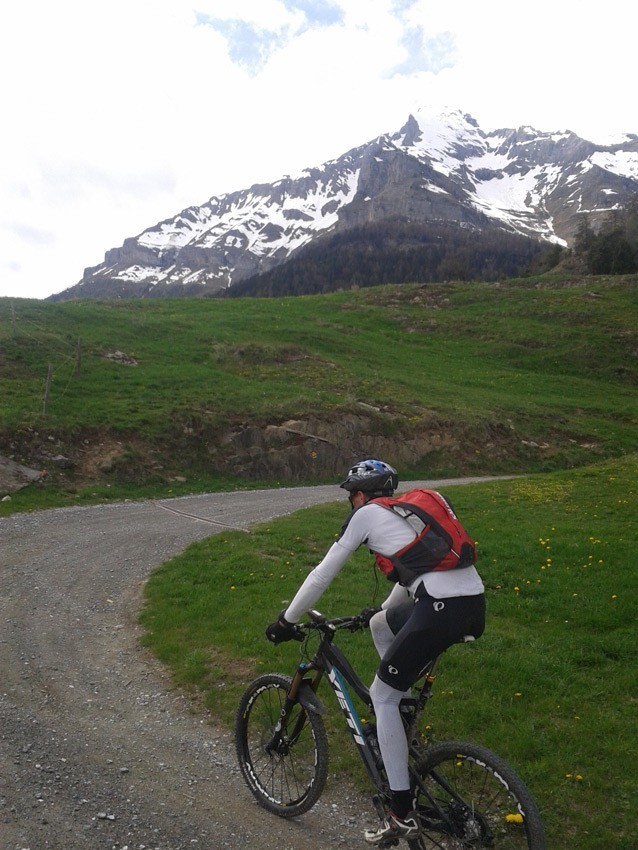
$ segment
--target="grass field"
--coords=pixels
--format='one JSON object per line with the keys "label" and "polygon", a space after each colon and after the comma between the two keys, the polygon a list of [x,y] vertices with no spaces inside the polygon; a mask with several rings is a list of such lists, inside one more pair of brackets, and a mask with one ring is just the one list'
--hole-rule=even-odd
{"label": "grass field", "polygon": [[[55,303],[0,299],[0,451],[37,464],[43,444],[49,454],[71,455],[75,469],[60,469],[48,462],[49,477],[42,487],[18,494],[8,510],[122,497],[166,495],[246,484],[210,458],[229,426],[252,424],[261,427],[307,416],[338,423],[354,411],[368,411],[370,432],[407,444],[415,435],[452,436],[454,446],[436,445],[402,465],[401,472],[416,477],[565,468],[638,450],[636,388],[638,381],[638,277],[568,280],[549,277],[491,284],[408,285],[380,287],[330,295],[279,299],[190,299]],[[86,465],[87,450],[109,440],[121,446],[117,463]],[[119,351],[135,362],[110,359]],[[309,463],[306,481],[318,480]],[[50,366],[46,411],[44,396]]]}
{"label": "grass field", "polygon": [[[480,569],[487,588],[488,629],[475,645],[452,648],[444,657],[424,731],[433,740],[457,737],[482,742],[508,759],[524,777],[541,807],[551,850],[629,850],[635,847],[635,755],[638,745],[635,719],[638,672],[636,645],[636,486],[637,456],[575,470],[450,489],[455,507],[478,541]],[[302,511],[253,529],[251,533],[223,532],[194,545],[157,571],[149,581],[143,618],[147,643],[172,670],[177,683],[203,695],[212,714],[230,726],[240,694],[253,675],[272,670],[292,673],[300,652],[297,644],[274,647],[264,639],[264,628],[291,598],[306,573],[322,556],[341,524],[347,504],[337,503]],[[360,551],[344,568],[317,606],[329,615],[347,614],[381,601],[390,586],[375,581],[370,556]],[[331,707],[332,775],[364,782],[356,755],[346,741],[334,701],[326,690],[323,696]],[[344,637],[342,644],[369,682],[375,669],[374,651],[366,632]]]}

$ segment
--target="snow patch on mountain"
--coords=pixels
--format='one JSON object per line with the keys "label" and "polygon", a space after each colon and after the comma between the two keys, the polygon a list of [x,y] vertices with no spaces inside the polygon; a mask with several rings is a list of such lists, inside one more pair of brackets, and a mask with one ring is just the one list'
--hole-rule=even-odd
{"label": "snow patch on mountain", "polygon": [[597,152],[592,155],[590,159],[592,165],[600,167],[604,170],[620,176],[638,178],[638,151],[618,151],[614,152]]}
{"label": "snow patch on mountain", "polygon": [[476,124],[469,117],[464,115],[458,110],[446,109],[440,112],[426,108],[422,108],[413,115],[413,120],[418,126],[418,132],[414,132],[408,121],[408,131],[394,134],[391,138],[417,158],[428,161],[436,171],[448,176],[459,170],[463,165],[469,151],[484,153],[486,147],[485,138]]}
{"label": "snow patch on mountain", "polygon": [[[223,198],[214,198],[197,212],[181,215],[142,234],[138,239],[139,245],[160,251],[192,245],[202,249],[219,249],[223,251],[238,249],[251,252],[256,256],[268,256],[280,248],[289,253],[311,240],[318,231],[329,229],[337,222],[340,208],[351,201],[357,191],[359,170],[351,170],[343,173],[337,181],[316,180],[308,187],[299,188],[290,180],[276,182],[271,188],[280,191],[281,197],[273,199],[269,186],[267,192],[259,193],[254,189],[241,193],[231,204],[225,204]],[[307,171],[301,175],[308,177],[311,173]]]}
{"label": "snow patch on mountain", "polygon": [[[529,233],[531,219],[542,204],[544,194],[559,181],[562,171],[557,167],[546,167],[540,165],[525,171],[508,173],[503,170],[489,179],[477,181],[475,203],[486,215],[498,218],[523,233]],[[548,219],[539,231],[546,239],[567,244],[554,233],[552,223]]]}

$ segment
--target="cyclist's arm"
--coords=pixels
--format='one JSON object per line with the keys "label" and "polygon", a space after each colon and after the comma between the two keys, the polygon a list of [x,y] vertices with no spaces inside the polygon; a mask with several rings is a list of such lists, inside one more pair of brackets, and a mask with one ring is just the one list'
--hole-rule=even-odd
{"label": "cyclist's arm", "polygon": [[296,623],[307,611],[311,609],[340,570],[353,551],[344,547],[338,540],[331,547],[323,559],[309,574],[301,586],[290,604],[284,613],[284,618],[291,623]]}
{"label": "cyclist's arm", "polygon": [[[395,540],[385,545],[392,546],[398,544],[392,551],[406,543],[406,533],[404,520],[397,524],[397,518],[388,510],[370,503],[353,512],[341,535],[328,551],[324,558],[307,577],[283,615],[288,622],[295,623],[313,606],[353,552],[363,544],[367,544],[371,533],[380,533],[385,539],[390,524],[390,531],[398,525],[401,535]],[[408,527],[408,542],[414,535],[414,531]],[[382,554],[386,549],[382,546]]]}

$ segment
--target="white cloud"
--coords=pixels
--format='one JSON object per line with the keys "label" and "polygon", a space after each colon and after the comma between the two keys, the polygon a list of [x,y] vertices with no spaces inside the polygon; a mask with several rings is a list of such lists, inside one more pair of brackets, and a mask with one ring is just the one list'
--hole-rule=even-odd
{"label": "white cloud", "polygon": [[453,34],[448,32],[438,34],[433,37],[427,38],[421,26],[407,28],[400,42],[407,52],[407,58],[390,72],[390,76],[415,74],[421,72],[430,72],[437,73],[447,67],[453,67],[454,63],[455,49]]}
{"label": "white cloud", "polygon": [[610,0],[593,16],[580,0],[538,0],[531,7],[505,0],[221,0],[113,0],[103,5],[83,0],[36,0],[5,5],[0,13],[0,73],[6,82],[2,95],[3,134],[0,167],[0,295],[42,297],[76,283],[86,266],[100,263],[106,250],[189,205],[333,158],[383,132],[397,129],[420,104],[449,103],[473,114],[485,129],[526,123],[546,130],[569,128],[592,139],[619,131],[638,132],[638,107],[629,92],[633,78],[634,35],[622,0]]}

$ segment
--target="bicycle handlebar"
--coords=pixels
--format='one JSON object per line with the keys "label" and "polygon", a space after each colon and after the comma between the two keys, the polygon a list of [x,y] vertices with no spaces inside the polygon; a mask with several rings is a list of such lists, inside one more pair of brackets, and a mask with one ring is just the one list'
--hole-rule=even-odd
{"label": "bicycle handlebar", "polygon": [[320,611],[312,610],[307,613],[310,618],[310,622],[303,622],[296,625],[297,635],[296,640],[302,640],[303,636],[302,632],[307,632],[313,630],[318,630],[324,632],[346,628],[354,632],[368,627],[369,624],[361,614],[345,616],[329,619],[319,612]]}

